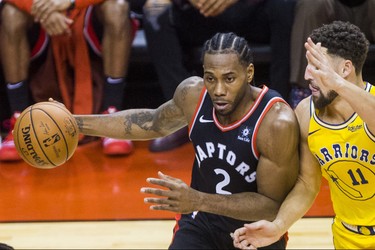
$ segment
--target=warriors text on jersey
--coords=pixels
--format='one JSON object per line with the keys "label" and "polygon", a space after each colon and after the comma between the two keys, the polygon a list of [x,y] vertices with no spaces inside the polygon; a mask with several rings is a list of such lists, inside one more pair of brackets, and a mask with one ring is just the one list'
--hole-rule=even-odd
{"label": "warriors text on jersey", "polygon": [[[353,225],[375,225],[375,140],[375,136],[370,132],[362,119],[355,113],[346,121],[341,124],[328,124],[319,119],[316,109],[312,115],[310,121],[308,140],[308,144],[312,153],[320,163],[323,176],[328,180],[335,213],[340,220]],[[367,82],[366,90],[375,96],[375,88]],[[314,110],[312,101],[310,107]],[[373,112],[372,109],[367,112]]]}
{"label": "warriors text on jersey", "polygon": [[[195,151],[195,159],[193,169],[191,187],[202,192],[217,194],[231,194],[243,192],[257,192],[257,188],[256,173],[259,155],[256,148],[256,136],[262,120],[274,103],[279,102],[285,102],[275,91],[271,90],[264,86],[254,103],[243,117],[232,124],[225,126],[221,125],[216,117],[211,98],[205,88],[202,92],[201,99],[197,107],[190,129],[190,135]],[[210,222],[225,231],[232,230],[242,226],[244,222],[221,216],[199,212],[196,216],[208,216]]]}

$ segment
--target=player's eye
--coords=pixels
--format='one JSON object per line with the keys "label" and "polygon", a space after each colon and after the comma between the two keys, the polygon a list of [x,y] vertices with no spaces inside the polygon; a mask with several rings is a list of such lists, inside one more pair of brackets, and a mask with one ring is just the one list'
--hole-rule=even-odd
{"label": "player's eye", "polygon": [[214,82],[214,77],[207,75],[205,77],[205,81],[210,82],[210,83]]}
{"label": "player's eye", "polygon": [[229,76],[227,77],[226,78],[226,82],[230,83],[235,81],[235,77],[233,76]]}

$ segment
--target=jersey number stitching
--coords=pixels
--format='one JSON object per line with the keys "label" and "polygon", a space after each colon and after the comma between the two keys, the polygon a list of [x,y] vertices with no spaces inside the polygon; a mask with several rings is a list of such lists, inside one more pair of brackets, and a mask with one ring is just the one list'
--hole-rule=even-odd
{"label": "jersey number stitching", "polygon": [[219,194],[231,194],[231,192],[222,189],[226,186],[229,185],[230,181],[230,176],[225,170],[217,168],[217,169],[214,170],[217,175],[219,175],[219,174],[224,176],[224,179],[216,185],[216,193]]}

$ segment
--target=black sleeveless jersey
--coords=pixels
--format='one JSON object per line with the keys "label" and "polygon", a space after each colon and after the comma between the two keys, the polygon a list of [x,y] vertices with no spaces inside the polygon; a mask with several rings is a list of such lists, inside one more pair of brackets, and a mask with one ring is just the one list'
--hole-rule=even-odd
{"label": "black sleeveless jersey", "polygon": [[[225,126],[221,125],[216,117],[212,101],[206,89],[203,89],[201,97],[191,124],[189,134],[195,150],[195,158],[192,175],[191,187],[202,192],[217,194],[231,194],[243,192],[257,192],[257,186],[256,173],[259,156],[256,145],[257,132],[264,117],[273,104],[277,102],[285,102],[276,91],[271,90],[264,86],[254,103],[247,113],[239,120],[232,124]],[[209,221],[226,231],[229,229],[233,230],[239,227],[242,227],[244,222],[226,217],[199,212],[196,216],[208,216]]]}

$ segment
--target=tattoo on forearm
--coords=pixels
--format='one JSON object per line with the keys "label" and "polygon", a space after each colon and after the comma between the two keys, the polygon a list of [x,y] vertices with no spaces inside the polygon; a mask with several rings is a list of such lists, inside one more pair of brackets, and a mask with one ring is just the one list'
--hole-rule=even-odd
{"label": "tattoo on forearm", "polygon": [[150,112],[144,111],[146,112],[143,112],[135,114],[131,114],[125,117],[124,125],[125,127],[125,133],[129,134],[131,132],[131,128],[133,124],[137,125],[144,130],[148,131],[152,129],[151,128],[153,117],[152,113]]}

